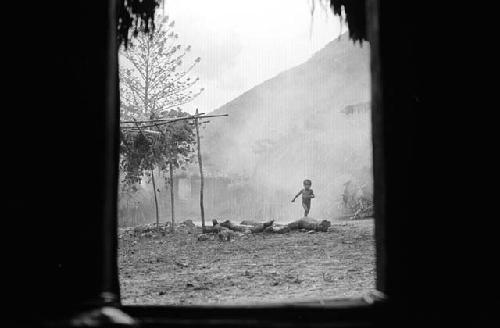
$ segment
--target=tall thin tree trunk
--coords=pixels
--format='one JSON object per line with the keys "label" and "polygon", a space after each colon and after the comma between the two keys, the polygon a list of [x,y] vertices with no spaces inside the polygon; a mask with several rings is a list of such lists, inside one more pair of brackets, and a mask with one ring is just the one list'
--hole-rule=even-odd
{"label": "tall thin tree trunk", "polygon": [[157,197],[156,190],[156,185],[154,175],[154,170],[151,170],[152,179],[154,198],[155,203],[156,219],[156,226],[159,231],[159,210]]}
{"label": "tall thin tree trunk", "polygon": [[[205,230],[205,223],[204,202],[203,196],[204,186],[204,182],[203,167],[202,162],[201,147],[200,142],[199,129],[198,118],[195,118],[196,135],[197,139],[197,145],[198,159],[200,175],[200,209],[201,213],[202,229],[203,233]],[[196,115],[198,115],[198,109],[196,109]]]}
{"label": "tall thin tree trunk", "polygon": [[145,81],[144,92],[144,113],[148,113],[149,99],[149,83],[150,85],[149,76],[149,68],[150,48],[150,42],[148,38],[147,43],[147,54],[145,66],[145,76],[144,83]]}
{"label": "tall thin tree trunk", "polygon": [[173,233],[174,229],[175,220],[174,211],[174,193],[173,186],[174,188],[173,173],[173,165],[171,161],[170,160],[169,166],[170,184],[171,212],[171,230]]}

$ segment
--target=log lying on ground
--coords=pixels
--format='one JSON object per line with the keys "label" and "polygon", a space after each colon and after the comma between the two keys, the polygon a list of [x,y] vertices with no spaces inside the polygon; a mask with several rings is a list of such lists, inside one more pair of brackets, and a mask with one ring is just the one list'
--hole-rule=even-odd
{"label": "log lying on ground", "polygon": [[254,228],[254,227],[250,225],[236,224],[230,221],[231,220],[227,220],[225,221],[220,223],[220,226],[235,231],[245,233],[250,233],[252,228]]}
{"label": "log lying on ground", "polygon": [[275,233],[282,234],[287,233],[291,231],[288,225],[271,225],[273,226],[266,227],[264,230],[264,232],[271,233]]}
{"label": "log lying on ground", "polygon": [[[220,227],[229,229],[237,232],[248,233],[257,233],[262,232],[267,228],[273,226],[274,220],[271,220],[263,223],[251,222],[251,224],[238,224],[234,223],[229,220],[219,223]],[[250,222],[248,221],[242,221],[248,223]],[[213,221],[217,222],[216,220]]]}
{"label": "log lying on ground", "polygon": [[213,225],[212,227],[208,226],[205,227],[203,231],[203,233],[219,233],[223,229],[221,225],[215,219],[213,220],[212,221]]}
{"label": "log lying on ground", "polygon": [[240,224],[242,225],[255,226],[259,225],[259,222],[254,221],[250,220],[242,220]]}
{"label": "log lying on ground", "polygon": [[279,233],[285,233],[290,231],[290,230],[287,225],[275,224],[272,222],[275,220],[273,220],[266,222],[260,223],[255,221],[247,220],[243,220],[240,225],[245,225],[254,227],[254,232],[258,232]]}
{"label": "log lying on ground", "polygon": [[251,228],[251,232],[254,233],[264,232],[265,229],[273,226],[274,220],[271,220],[263,223],[259,223]]}
{"label": "log lying on ground", "polygon": [[278,233],[285,233],[289,232],[293,230],[298,230],[302,229],[310,231],[317,231],[326,232],[331,225],[330,221],[324,220],[321,221],[310,218],[303,218],[296,221],[290,223],[286,225],[281,225],[277,224],[272,226],[265,229],[265,232]]}
{"label": "log lying on ground", "polygon": [[203,229],[203,233],[199,235],[198,236],[198,241],[202,241],[209,240],[210,238],[208,234],[217,234],[218,237],[220,241],[230,241],[235,236],[235,232],[231,230],[226,227],[223,227],[221,223],[220,225],[215,219],[212,221],[213,225],[212,227],[207,226]]}
{"label": "log lying on ground", "polygon": [[263,232],[276,233],[286,233],[295,230],[299,230],[301,229],[326,232],[331,225],[330,221],[324,220],[317,220],[305,217],[286,225],[274,224],[274,220],[260,223],[252,221],[245,220],[240,224],[233,223],[229,220],[219,223],[215,220],[213,220],[214,226],[210,228],[212,232],[217,233],[227,229],[238,232],[247,233],[259,233]]}
{"label": "log lying on ground", "polygon": [[331,226],[331,222],[327,220],[323,220],[321,221],[310,218],[305,217],[303,218],[298,220],[290,223],[286,226],[288,226],[290,230],[297,230],[301,229],[318,231],[325,232],[329,230],[327,229]]}
{"label": "log lying on ground", "polygon": [[[272,226],[274,221],[275,220],[271,220],[266,222],[261,223],[257,223],[251,222],[253,224],[247,225],[249,224],[237,224],[233,223],[229,220],[227,220],[219,224],[223,227],[231,230],[246,233],[257,233],[262,232],[268,227]],[[248,220],[247,223],[249,223]]]}

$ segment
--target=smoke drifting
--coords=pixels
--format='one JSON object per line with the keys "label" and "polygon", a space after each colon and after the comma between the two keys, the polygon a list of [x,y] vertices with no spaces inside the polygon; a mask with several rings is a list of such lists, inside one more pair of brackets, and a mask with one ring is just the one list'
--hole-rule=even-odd
{"label": "smoke drifting", "polygon": [[[372,198],[372,153],[371,148],[369,44],[355,45],[344,35],[340,39],[334,40],[305,63],[289,70],[255,87],[213,112],[217,114],[228,113],[230,117],[211,120],[201,131],[204,166],[207,178],[205,192],[206,219],[257,220],[274,219],[280,222],[288,222],[302,217],[303,211],[300,200],[291,204],[291,199],[302,187],[303,179],[311,179],[316,198],[312,200],[310,216],[317,219],[335,219],[342,216],[340,206],[347,181],[352,181],[348,186],[353,192],[364,193],[364,197]],[[189,218],[199,222],[199,183],[196,163],[186,172],[177,171],[176,186],[176,211],[177,221]],[[152,197],[147,184],[143,184],[139,192],[142,221],[153,222]],[[160,183],[160,210],[163,221],[169,221],[170,203],[166,186]],[[130,211],[122,211],[122,217],[130,216]]]}
{"label": "smoke drifting", "polygon": [[[351,181],[355,187],[363,187],[365,193],[371,193],[372,175],[370,108],[369,46],[365,43],[362,47],[353,44],[345,38],[333,41],[304,64],[283,73],[249,91],[216,111],[222,113],[229,113],[229,118],[209,124],[204,134],[204,155],[207,159],[208,170],[215,175],[242,176],[247,193],[237,202],[240,209],[234,208],[229,212],[241,213],[241,207],[246,208],[241,215],[249,219],[273,218],[283,221],[293,220],[303,215],[299,202],[291,205],[290,200],[302,186],[302,181],[307,178],[312,180],[316,197],[313,201],[311,217],[332,219],[341,215],[339,208],[345,183]],[[240,193],[228,193],[230,198]]]}

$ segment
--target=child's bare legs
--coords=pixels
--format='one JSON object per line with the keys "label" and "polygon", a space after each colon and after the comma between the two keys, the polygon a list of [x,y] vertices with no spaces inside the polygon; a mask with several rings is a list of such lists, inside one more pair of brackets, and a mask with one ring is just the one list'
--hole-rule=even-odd
{"label": "child's bare legs", "polygon": [[309,204],[305,202],[303,202],[302,205],[305,211],[304,214],[305,217],[307,217],[309,213],[310,209],[310,202]]}

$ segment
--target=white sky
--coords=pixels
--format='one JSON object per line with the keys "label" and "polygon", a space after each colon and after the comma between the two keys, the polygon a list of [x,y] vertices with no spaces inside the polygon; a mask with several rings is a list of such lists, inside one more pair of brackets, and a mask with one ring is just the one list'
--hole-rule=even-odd
{"label": "white sky", "polygon": [[197,88],[205,87],[205,91],[193,102],[182,108],[191,113],[197,108],[202,112],[209,112],[218,108],[253,87],[285,70],[302,63],[340,34],[341,26],[339,18],[333,16],[330,10],[325,10],[317,4],[314,17],[311,17],[311,0],[166,0],[164,11],[171,19],[175,20],[175,30],[179,35],[179,44],[192,46],[191,61],[200,56],[201,60],[191,76],[200,78]]}

